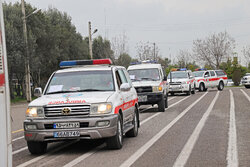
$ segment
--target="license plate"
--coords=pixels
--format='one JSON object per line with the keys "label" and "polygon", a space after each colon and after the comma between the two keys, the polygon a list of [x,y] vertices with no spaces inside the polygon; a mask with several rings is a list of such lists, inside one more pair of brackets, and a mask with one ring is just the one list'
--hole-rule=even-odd
{"label": "license plate", "polygon": [[65,122],[63,123],[54,123],[53,126],[54,129],[58,129],[69,128],[80,128],[80,123],[78,122]]}
{"label": "license plate", "polygon": [[78,131],[63,131],[61,132],[54,132],[54,136],[55,138],[68,137],[79,137],[80,136],[80,132]]}
{"label": "license plate", "polygon": [[147,100],[147,96],[145,95],[143,96],[138,96],[138,102],[146,102]]}

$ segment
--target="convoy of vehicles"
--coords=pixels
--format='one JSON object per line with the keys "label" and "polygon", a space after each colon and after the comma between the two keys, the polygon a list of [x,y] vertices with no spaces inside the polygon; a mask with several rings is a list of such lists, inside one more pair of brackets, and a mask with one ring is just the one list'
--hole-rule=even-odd
{"label": "convoy of vehicles", "polygon": [[139,105],[143,105],[152,104],[150,105],[158,104],[158,110],[163,113],[168,106],[168,90],[167,79],[165,75],[165,73],[160,64],[154,64],[150,62],[142,62],[142,64],[138,64],[129,66],[128,69],[129,74],[133,84],[137,92],[138,96],[138,101]]}
{"label": "convoy of vehicles", "polygon": [[192,70],[188,70],[185,68],[181,69],[174,69],[169,73],[168,78],[168,82],[170,83],[169,92],[172,96],[173,95],[176,93],[186,93],[187,95],[194,94],[195,94],[195,79],[191,71]]}
{"label": "convoy of vehicles", "polygon": [[246,73],[246,74],[242,79],[242,86],[243,84],[246,88],[250,88],[250,73]]}
{"label": "convoy of vehicles", "polygon": [[[167,78],[160,64],[156,64],[148,61],[129,66],[127,71],[124,67],[112,65],[111,59],[101,59],[97,60],[65,61],[60,63],[60,66],[66,68],[57,71],[52,74],[43,92],[41,88],[36,88],[34,92],[38,98],[30,103],[26,112],[26,118],[24,122],[24,133],[27,143],[29,151],[33,154],[40,154],[46,152],[48,142],[52,142],[68,140],[91,139],[106,138],[107,148],[118,149],[122,148],[124,135],[131,137],[136,137],[138,133],[139,124],[139,105],[152,105],[157,104],[159,112],[164,112],[168,105],[168,92],[172,95],[178,93],[195,94],[195,88],[205,92],[209,88],[217,87],[221,91],[227,83],[228,79],[226,73],[221,70],[212,70],[198,69],[194,72],[186,69],[172,69]],[[250,88],[250,74],[248,73],[242,79],[243,84],[246,88]]]}
{"label": "convoy of vehicles", "polygon": [[195,77],[195,83],[196,89],[199,89],[199,91],[205,91],[209,88],[213,88],[217,87],[217,89],[221,91],[227,83],[228,79],[226,73],[222,70],[212,70],[200,69],[196,69],[195,73],[194,71],[193,73]]}
{"label": "convoy of vehicles", "polygon": [[26,119],[24,122],[24,133],[27,143],[29,151],[33,154],[45,153],[47,147],[47,143],[51,142],[76,139],[91,139],[106,138],[108,148],[115,149],[121,148],[123,144],[123,135],[136,137],[138,133],[139,121],[138,104],[138,100],[136,91],[132,84],[127,71],[124,67],[111,65],[111,59],[103,59],[101,60],[71,61],[63,62],[59,65],[69,68],[59,70],[53,73],[50,78],[42,94],[41,88],[35,89],[35,94],[40,97],[30,103],[26,112]]}

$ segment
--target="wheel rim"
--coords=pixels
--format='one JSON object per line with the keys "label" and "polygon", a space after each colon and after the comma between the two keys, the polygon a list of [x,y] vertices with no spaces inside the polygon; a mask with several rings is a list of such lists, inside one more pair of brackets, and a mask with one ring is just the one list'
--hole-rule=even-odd
{"label": "wheel rim", "polygon": [[223,87],[221,82],[220,85],[220,89],[224,88]]}
{"label": "wheel rim", "polygon": [[201,91],[204,91],[204,87],[202,83],[201,87]]}
{"label": "wheel rim", "polygon": [[118,135],[120,143],[122,142],[122,138],[121,125],[120,120],[118,123]]}

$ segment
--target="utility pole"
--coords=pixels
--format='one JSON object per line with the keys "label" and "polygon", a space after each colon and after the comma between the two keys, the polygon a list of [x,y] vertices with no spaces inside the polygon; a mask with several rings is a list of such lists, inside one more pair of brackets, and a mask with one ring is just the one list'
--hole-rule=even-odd
{"label": "utility pole", "polygon": [[91,23],[89,20],[89,48],[90,58],[93,59],[92,45],[92,35],[98,31],[98,29],[95,29],[92,34],[91,27]]}
{"label": "utility pole", "polygon": [[91,23],[89,20],[89,48],[90,58],[93,59],[92,46],[92,40],[91,27]]}
{"label": "utility pole", "polygon": [[156,52],[155,47],[155,43],[153,43],[154,49],[153,53],[154,57],[154,61],[156,61]]}
{"label": "utility pole", "polygon": [[23,16],[22,20],[23,18],[23,32],[24,36],[25,50],[25,77],[26,93],[26,98],[27,102],[30,102],[32,100],[31,97],[31,91],[30,78],[30,74],[29,57],[28,41],[27,34],[26,18],[25,9],[25,5],[24,0],[21,0],[22,12]]}

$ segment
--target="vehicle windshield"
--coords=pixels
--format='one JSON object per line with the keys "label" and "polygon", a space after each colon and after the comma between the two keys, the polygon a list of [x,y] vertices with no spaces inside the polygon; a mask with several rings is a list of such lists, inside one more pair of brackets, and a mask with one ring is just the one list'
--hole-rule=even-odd
{"label": "vehicle windshield", "polygon": [[136,81],[147,80],[154,80],[152,81],[160,80],[159,70],[156,68],[151,68],[149,69],[142,69],[130,70],[128,71],[130,76],[130,78],[132,81],[132,82]]}
{"label": "vehicle windshield", "polygon": [[193,76],[198,77],[203,77],[204,71],[197,71],[192,73],[195,75]]}
{"label": "vehicle windshield", "polygon": [[[172,79],[183,78],[188,78],[187,72],[182,72],[180,71],[178,72],[174,71],[176,72],[171,72],[172,78]],[[170,79],[170,74],[169,72],[168,79]]]}
{"label": "vehicle windshield", "polygon": [[114,91],[114,87],[112,71],[105,71],[84,71],[72,72],[56,73],[51,80],[47,88],[46,93],[46,94],[65,93],[74,92],[95,91]]}

